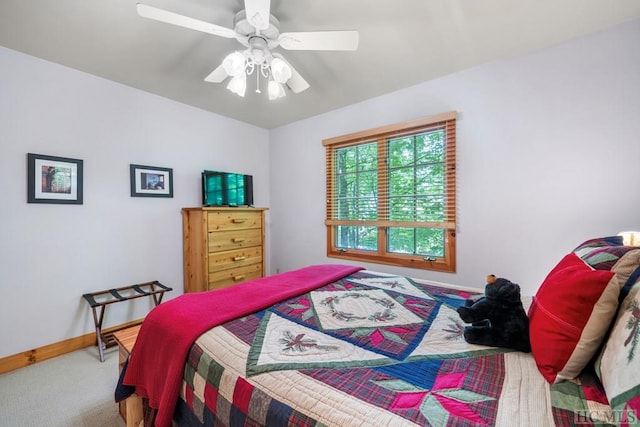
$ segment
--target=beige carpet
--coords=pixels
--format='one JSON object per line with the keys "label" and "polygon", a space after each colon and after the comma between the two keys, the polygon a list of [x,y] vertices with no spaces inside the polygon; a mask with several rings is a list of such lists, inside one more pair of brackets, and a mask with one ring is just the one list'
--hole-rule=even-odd
{"label": "beige carpet", "polygon": [[118,355],[117,346],[105,350],[105,362],[101,363],[98,356],[97,347],[90,347],[0,375],[0,427],[29,427],[33,426],[54,427],[73,427],[77,426],[98,427],[121,427],[126,425],[119,415],[118,409],[113,397],[118,375]]}

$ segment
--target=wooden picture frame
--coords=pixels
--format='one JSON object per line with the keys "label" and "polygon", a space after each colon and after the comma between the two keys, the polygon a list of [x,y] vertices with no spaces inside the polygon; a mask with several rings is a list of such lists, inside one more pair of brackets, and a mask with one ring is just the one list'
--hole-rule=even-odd
{"label": "wooden picture frame", "polygon": [[30,153],[27,153],[27,203],[64,204],[83,204],[83,160]]}
{"label": "wooden picture frame", "polygon": [[160,167],[132,164],[130,164],[130,181],[131,197],[173,197],[173,172],[171,168]]}

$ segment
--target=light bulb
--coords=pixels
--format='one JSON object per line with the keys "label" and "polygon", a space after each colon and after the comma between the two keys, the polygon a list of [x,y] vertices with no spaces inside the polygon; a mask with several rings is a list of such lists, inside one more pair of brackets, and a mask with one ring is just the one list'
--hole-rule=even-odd
{"label": "light bulb", "polygon": [[245,65],[245,59],[243,54],[237,51],[226,56],[223,61],[222,65],[226,73],[230,76],[236,77],[241,75],[244,71]]}
{"label": "light bulb", "polygon": [[227,86],[227,89],[236,94],[242,97],[244,97],[246,90],[246,74],[241,74],[240,76],[236,76],[231,79]]}
{"label": "light bulb", "polygon": [[269,80],[268,85],[268,92],[269,100],[274,100],[278,98],[286,96],[286,93],[283,86],[279,83],[273,80]]}
{"label": "light bulb", "polygon": [[292,73],[291,69],[286,62],[279,58],[274,58],[271,62],[271,70],[273,78],[277,83],[285,83],[291,77]]}

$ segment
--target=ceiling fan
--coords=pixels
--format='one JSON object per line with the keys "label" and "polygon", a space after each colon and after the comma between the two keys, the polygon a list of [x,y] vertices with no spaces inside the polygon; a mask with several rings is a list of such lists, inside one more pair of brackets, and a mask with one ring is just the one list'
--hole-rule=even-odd
{"label": "ceiling fan", "polygon": [[269,99],[275,99],[286,95],[284,88],[285,83],[294,93],[299,93],[309,88],[309,84],[291,65],[283,56],[272,50],[279,46],[286,50],[321,50],[348,51],[358,49],[359,31],[350,30],[338,31],[286,32],[280,33],[279,22],[270,12],[270,0],[244,0],[245,9],[237,13],[234,18],[233,28],[224,27],[140,3],[136,5],[138,14],[143,17],[226,38],[234,38],[244,46],[245,50],[233,52],[226,56],[220,65],[209,74],[204,80],[208,82],[220,83],[231,76],[227,89],[243,97],[246,90],[246,76],[256,73],[257,86],[256,91],[260,93],[260,76],[267,78]]}

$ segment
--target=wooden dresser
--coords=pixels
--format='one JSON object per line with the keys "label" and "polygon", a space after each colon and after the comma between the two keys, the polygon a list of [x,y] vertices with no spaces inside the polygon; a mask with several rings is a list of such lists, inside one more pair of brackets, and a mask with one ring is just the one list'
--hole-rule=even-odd
{"label": "wooden dresser", "polygon": [[267,208],[217,208],[198,207],[198,208],[182,208],[183,224],[184,284],[184,292],[196,292],[217,289],[233,285],[245,281],[265,276],[265,212]]}

